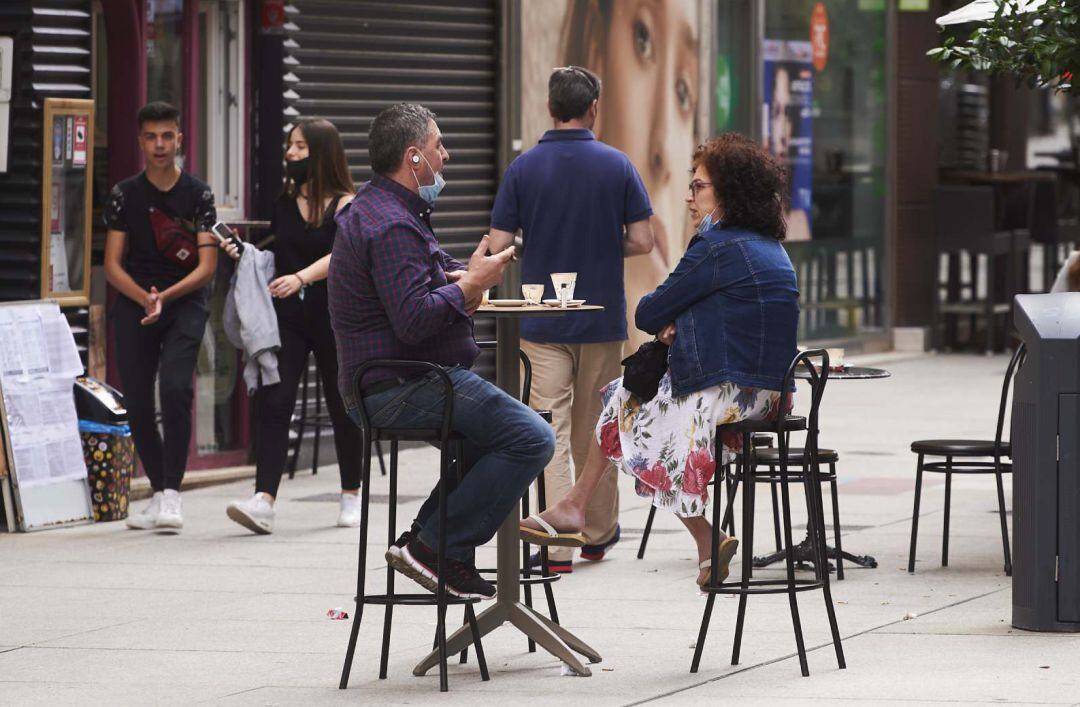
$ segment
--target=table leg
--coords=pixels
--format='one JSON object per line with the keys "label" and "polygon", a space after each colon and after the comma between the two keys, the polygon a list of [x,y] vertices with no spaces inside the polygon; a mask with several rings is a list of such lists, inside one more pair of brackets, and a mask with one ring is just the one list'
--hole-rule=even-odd
{"label": "table leg", "polygon": [[[508,622],[581,676],[590,676],[591,672],[574,654],[575,650],[592,662],[600,662],[602,656],[567,630],[521,604],[520,573],[521,559],[518,529],[519,520],[516,505],[497,531],[497,594],[495,603],[477,616],[479,635],[484,636]],[[520,323],[512,318],[498,318],[497,323],[497,385],[517,399],[520,395],[519,367],[520,345]],[[471,644],[473,639],[470,627],[466,624],[447,638],[447,655],[455,654]],[[434,650],[413,669],[413,675],[421,676],[438,664],[438,651]]]}

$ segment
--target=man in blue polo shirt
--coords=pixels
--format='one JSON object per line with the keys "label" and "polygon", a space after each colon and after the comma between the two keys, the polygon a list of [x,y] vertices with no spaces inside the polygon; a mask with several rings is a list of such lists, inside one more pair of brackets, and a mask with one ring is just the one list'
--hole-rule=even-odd
{"label": "man in blue polo shirt", "polygon": [[[549,110],[555,126],[541,137],[539,144],[514,160],[505,173],[493,208],[491,228],[492,251],[497,252],[511,243],[518,228],[523,232],[522,284],[544,284],[546,298],[555,297],[551,273],[577,272],[574,297],[605,308],[602,313],[553,318],[527,319],[522,322],[522,346],[533,364],[531,403],[537,409],[551,409],[557,439],[555,455],[544,473],[548,505],[560,500],[573,484],[570,459],[578,470],[584,466],[588,448],[601,408],[599,389],[621,374],[622,347],[627,335],[623,258],[650,253],[654,239],[649,219],[653,212],[640,176],[625,154],[596,140],[591,130],[595,122],[601,85],[597,76],[585,69],[571,66],[554,70],[549,80]],[[617,474],[606,474],[587,509],[584,533],[588,543],[580,552],[584,559],[599,560],[619,538]],[[571,572],[572,548],[550,547],[550,562],[555,571]]]}

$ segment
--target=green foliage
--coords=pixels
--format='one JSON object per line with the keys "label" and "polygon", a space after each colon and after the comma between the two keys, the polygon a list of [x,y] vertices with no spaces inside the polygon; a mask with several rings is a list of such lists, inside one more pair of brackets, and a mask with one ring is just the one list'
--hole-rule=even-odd
{"label": "green foliage", "polygon": [[973,31],[965,40],[950,36],[945,39],[942,46],[928,52],[929,56],[950,67],[980,70],[992,74],[1012,75],[1032,87],[1050,87],[1059,91],[1074,92],[1075,75],[1080,69],[1080,0],[1049,0],[1037,10],[1026,12],[1018,11],[1025,3],[1020,0],[1000,0],[994,17]]}

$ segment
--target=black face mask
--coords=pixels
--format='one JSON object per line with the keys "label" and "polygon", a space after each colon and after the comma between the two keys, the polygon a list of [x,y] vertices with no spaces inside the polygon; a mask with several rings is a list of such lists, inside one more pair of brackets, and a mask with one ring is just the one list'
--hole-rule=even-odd
{"label": "black face mask", "polygon": [[302,159],[291,161],[286,161],[286,173],[289,179],[293,181],[298,188],[304,185],[310,179],[310,158],[306,157]]}

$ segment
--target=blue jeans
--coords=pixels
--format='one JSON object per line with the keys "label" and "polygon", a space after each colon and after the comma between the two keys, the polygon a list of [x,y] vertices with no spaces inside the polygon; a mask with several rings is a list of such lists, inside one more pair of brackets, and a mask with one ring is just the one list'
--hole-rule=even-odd
{"label": "blue jeans", "polygon": [[[504,519],[514,510],[530,484],[542,472],[554,453],[555,437],[551,426],[525,405],[467,369],[456,367],[447,371],[452,381],[454,393],[451,429],[465,438],[463,462],[465,473],[461,481],[447,490],[447,557],[471,563],[475,548],[491,539]],[[370,423],[376,427],[437,430],[441,425],[445,393],[442,380],[432,373],[397,387],[365,397],[363,401]],[[416,521],[420,526],[420,540],[431,549],[436,548],[438,535],[438,489],[437,485],[419,511]],[[354,407],[348,410],[353,420],[359,424],[359,410]]]}

